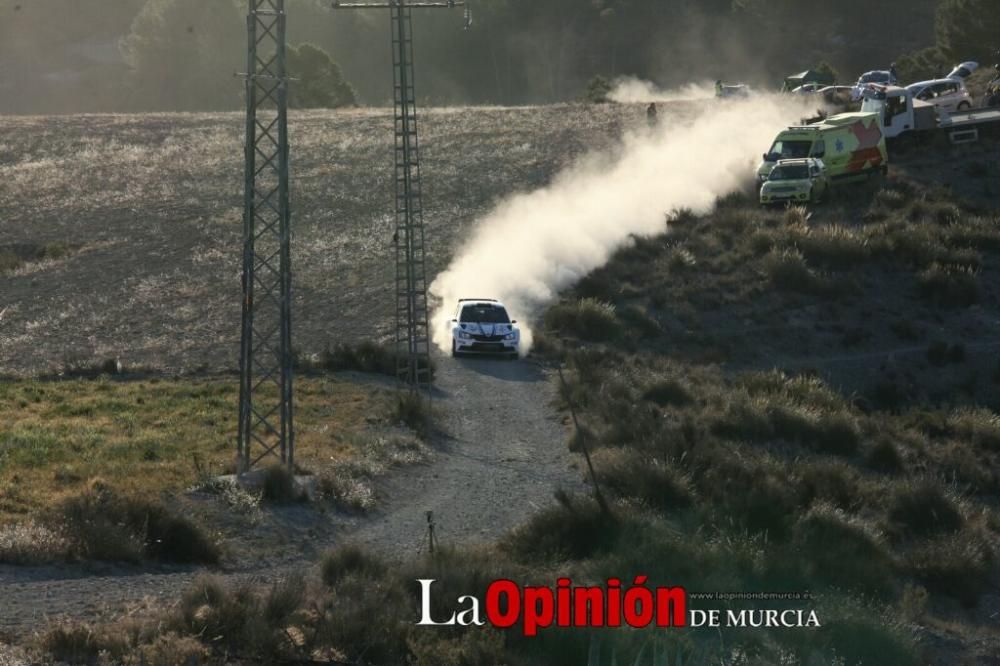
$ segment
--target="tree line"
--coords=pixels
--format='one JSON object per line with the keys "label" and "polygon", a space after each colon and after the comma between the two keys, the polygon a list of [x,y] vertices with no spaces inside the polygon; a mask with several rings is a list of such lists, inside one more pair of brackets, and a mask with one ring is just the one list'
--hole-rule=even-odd
{"label": "tree line", "polygon": [[[826,62],[847,82],[868,69],[885,68],[895,60],[905,78],[919,78],[964,59],[989,63],[1000,46],[1000,2],[990,0],[839,0],[516,0],[469,0],[473,19],[469,26],[462,11],[413,11],[418,94],[423,104],[512,104],[557,102],[581,98],[592,77],[639,76],[666,88],[695,80],[729,80],[777,87],[785,75]],[[239,109],[243,85],[232,74],[245,69],[246,0],[0,0],[0,112],[45,112]],[[292,101],[297,107],[387,103],[391,98],[389,18],[385,11],[334,12],[326,0],[286,0],[289,13],[289,68],[298,79]]]}

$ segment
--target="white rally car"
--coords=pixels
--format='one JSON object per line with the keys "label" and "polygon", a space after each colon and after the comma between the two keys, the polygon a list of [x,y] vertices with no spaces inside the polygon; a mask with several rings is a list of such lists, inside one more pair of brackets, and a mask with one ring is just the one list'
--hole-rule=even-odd
{"label": "white rally car", "polygon": [[511,320],[503,304],[493,299],[460,299],[455,317],[451,320],[452,332],[452,356],[468,353],[501,354],[514,358],[518,356],[520,343],[520,332],[515,321]]}

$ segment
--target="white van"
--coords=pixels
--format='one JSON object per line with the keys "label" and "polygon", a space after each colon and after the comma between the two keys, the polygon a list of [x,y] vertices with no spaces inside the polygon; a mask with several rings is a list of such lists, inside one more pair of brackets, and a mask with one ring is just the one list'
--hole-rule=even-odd
{"label": "white van", "polygon": [[939,113],[945,113],[950,114],[971,109],[973,101],[965,86],[963,78],[951,78],[932,80],[915,83],[906,87],[914,99],[926,102],[935,106]]}

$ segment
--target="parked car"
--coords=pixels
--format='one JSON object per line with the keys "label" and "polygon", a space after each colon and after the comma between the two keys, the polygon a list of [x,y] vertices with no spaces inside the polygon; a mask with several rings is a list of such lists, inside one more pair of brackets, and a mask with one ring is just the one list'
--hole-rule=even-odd
{"label": "parked car", "polygon": [[917,82],[906,87],[914,99],[929,103],[935,106],[939,113],[943,112],[948,114],[965,111],[971,108],[973,104],[972,97],[967,90],[963,79],[958,77]]}
{"label": "parked car", "polygon": [[808,95],[816,93],[826,86],[819,83],[808,83],[795,88],[791,92],[794,94]]}
{"label": "parked car", "polygon": [[863,91],[871,85],[880,85],[885,86],[894,85],[898,85],[898,80],[889,70],[874,70],[865,73],[859,78],[851,93],[851,101],[859,101],[862,97]]}
{"label": "parked car", "polygon": [[511,358],[516,358],[519,352],[520,332],[515,321],[511,320],[504,305],[497,300],[477,298],[478,299],[460,299],[455,316],[452,320],[452,356],[457,356],[468,353],[501,354]]}
{"label": "parked car", "polygon": [[833,85],[824,87],[816,91],[816,94],[820,96],[827,104],[836,104],[845,105],[851,101],[852,86]]}
{"label": "parked car", "polygon": [[814,158],[780,160],[776,163],[761,188],[759,197],[761,205],[769,205],[783,203],[805,203],[819,201],[827,193],[829,186],[825,165],[822,160]]}
{"label": "parked car", "polygon": [[978,69],[979,65],[976,61],[967,61],[955,66],[953,70],[948,74],[946,78],[953,79],[959,79],[964,80],[970,76],[974,72]]}

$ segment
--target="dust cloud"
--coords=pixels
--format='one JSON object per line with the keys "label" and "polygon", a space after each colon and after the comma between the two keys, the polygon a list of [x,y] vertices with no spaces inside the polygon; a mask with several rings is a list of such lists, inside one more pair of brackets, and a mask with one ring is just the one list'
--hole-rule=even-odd
{"label": "dust cloud", "polygon": [[542,306],[556,300],[558,293],[604,263],[632,234],[651,235],[664,231],[667,212],[686,207],[700,214],[710,210],[717,198],[749,184],[754,166],[780,129],[798,121],[804,112],[803,102],[776,95],[762,95],[746,101],[710,101],[695,118],[680,119],[661,108],[661,125],[651,130],[642,125],[626,133],[614,154],[592,154],[556,176],[550,185],[532,192],[513,195],[484,217],[469,242],[457,252],[452,264],[433,281],[430,292],[440,303],[431,320],[433,340],[443,351],[451,350],[449,319],[459,297],[494,297],[503,301],[522,328],[522,354],[531,349],[531,327]]}
{"label": "dust cloud", "polygon": [[679,87],[666,90],[662,90],[652,83],[635,77],[629,76],[615,79],[612,90],[608,96],[610,100],[620,103],[636,103],[694,101],[714,98],[714,82],[708,81],[689,83]]}

